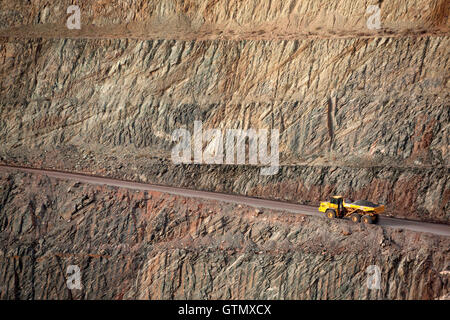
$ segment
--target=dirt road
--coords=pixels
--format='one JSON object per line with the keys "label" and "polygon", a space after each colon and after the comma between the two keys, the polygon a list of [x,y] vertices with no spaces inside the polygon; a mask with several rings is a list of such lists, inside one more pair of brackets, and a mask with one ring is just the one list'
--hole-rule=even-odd
{"label": "dirt road", "polygon": [[[0,170],[13,172],[18,171],[36,174],[40,174],[55,178],[72,180],[90,184],[105,185],[144,191],[155,191],[187,197],[191,197],[246,205],[257,208],[288,211],[289,212],[323,217],[323,213],[319,212],[316,207],[289,203],[280,201],[268,200],[250,197],[212,192],[201,191],[175,187],[156,185],[122,180],[90,175],[58,171],[29,168],[0,165]],[[425,232],[443,236],[450,236],[450,226],[448,225],[416,221],[380,216],[378,224],[383,227],[387,227],[410,230],[420,232]]]}

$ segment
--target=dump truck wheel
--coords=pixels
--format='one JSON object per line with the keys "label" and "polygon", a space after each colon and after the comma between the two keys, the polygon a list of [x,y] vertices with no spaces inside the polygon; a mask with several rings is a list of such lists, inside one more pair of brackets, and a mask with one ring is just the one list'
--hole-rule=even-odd
{"label": "dump truck wheel", "polygon": [[374,214],[372,217],[373,224],[374,223],[378,223],[378,218],[379,218],[377,214]]}
{"label": "dump truck wheel", "polygon": [[328,209],[327,208],[326,213],[327,217],[331,219],[336,218],[336,212],[334,210]]}
{"label": "dump truck wheel", "polygon": [[351,220],[356,223],[359,223],[361,218],[359,214],[357,213],[353,213],[351,216]]}
{"label": "dump truck wheel", "polygon": [[373,222],[373,220],[371,216],[369,215],[364,215],[362,218],[362,222],[365,224],[372,224]]}

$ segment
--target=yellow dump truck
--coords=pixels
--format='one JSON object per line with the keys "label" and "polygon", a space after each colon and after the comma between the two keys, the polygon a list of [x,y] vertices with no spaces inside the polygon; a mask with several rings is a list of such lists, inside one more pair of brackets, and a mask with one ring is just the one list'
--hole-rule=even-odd
{"label": "yellow dump truck", "polygon": [[354,222],[358,222],[362,221],[363,223],[368,224],[376,223],[378,219],[378,214],[384,212],[384,205],[375,204],[366,200],[360,200],[353,202],[349,200],[345,199],[341,196],[332,196],[329,202],[321,202],[319,209],[320,212],[324,212],[328,218],[332,219],[335,218],[350,218]]}

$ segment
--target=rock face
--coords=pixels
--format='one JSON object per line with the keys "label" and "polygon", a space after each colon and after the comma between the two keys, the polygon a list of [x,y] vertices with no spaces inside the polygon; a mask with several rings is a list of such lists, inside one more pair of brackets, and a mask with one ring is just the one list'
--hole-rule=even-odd
{"label": "rock face", "polygon": [[[81,30],[70,30],[66,27],[68,0],[28,1],[7,0],[0,2],[0,163],[88,172],[122,178],[312,204],[336,194],[385,204],[391,215],[429,221],[450,223],[449,1],[443,0],[380,0],[381,28],[373,31],[367,28],[369,3],[365,0],[217,1],[191,0],[187,1],[107,0],[80,3]],[[162,195],[80,186],[22,175],[2,176],[0,211],[1,231],[0,298],[307,298],[434,299],[448,294],[448,239],[409,232],[398,232],[298,216],[267,211],[256,216],[249,209]],[[195,120],[202,121],[205,129],[278,129],[280,134],[280,170],[274,176],[261,176],[258,166],[242,165],[173,164],[171,157],[173,131],[184,127],[192,133]],[[65,269],[72,263],[81,266],[84,290],[68,290],[65,285]],[[367,290],[365,269],[372,264],[380,267],[383,275],[381,290]]]}
{"label": "rock face", "polygon": [[[278,129],[280,133],[280,161],[285,168],[274,178],[261,181],[255,170],[230,166],[217,173],[214,181],[232,179],[230,191],[302,202],[316,202],[335,192],[385,203],[394,214],[420,219],[448,222],[450,191],[448,184],[449,152],[449,119],[448,66],[449,48],[448,1],[382,1],[381,6],[382,29],[376,31],[367,30],[366,1],[342,1],[337,4],[327,0],[315,1],[254,1],[250,7],[238,1],[215,2],[201,1],[159,1],[152,5],[143,1],[109,1],[81,5],[82,30],[67,30],[66,1],[42,2],[3,1],[0,10],[0,52],[2,80],[0,90],[0,156],[4,162],[76,170],[81,168],[66,165],[77,159],[84,162],[89,153],[91,162],[79,166],[112,174],[116,165],[124,167],[121,174],[148,181],[190,185],[203,189],[221,190],[221,184],[208,184],[210,174],[202,177],[203,185],[188,177],[172,179],[182,169],[169,167],[178,172],[161,177],[136,168],[170,161],[173,131],[180,128],[192,129],[195,120],[202,120],[205,128]],[[217,169],[211,166],[193,167],[186,169],[197,176]],[[242,186],[241,175],[245,175],[250,186]]]}
{"label": "rock face", "polygon": [[[450,267],[449,254],[450,242],[448,238],[413,232],[381,228],[375,225],[365,225],[272,211],[260,211],[247,207],[181,197],[152,192],[141,192],[62,181],[40,176],[2,173],[0,195],[0,234],[2,246],[0,250],[0,298],[5,299],[282,299],[435,299],[448,295]],[[69,289],[66,284],[72,274],[66,271],[70,265],[80,267],[81,289]],[[380,272],[379,290],[367,288],[368,269],[378,267]]]}
{"label": "rock face", "polygon": [[[205,128],[276,128],[280,130],[280,157],[285,164],[312,163],[343,163],[355,166],[381,164],[436,166],[448,165],[449,156],[448,149],[448,92],[444,92],[448,75],[441,69],[447,66],[449,42],[447,37],[429,38],[390,38],[277,41],[211,41],[207,42],[108,40],[11,40],[3,45],[5,60],[2,72],[8,75],[2,85],[2,136],[9,147],[28,146],[43,147],[58,144],[101,144],[107,146],[132,146],[136,148],[150,147],[170,153],[172,132],[181,126],[192,130],[194,120],[202,120]],[[397,47],[409,50],[398,49],[398,56],[391,52]]]}
{"label": "rock face", "polygon": [[73,2],[65,0],[55,0],[50,4],[44,0],[29,1],[5,1],[1,3],[0,28],[11,29],[28,37],[44,36],[48,37],[61,36],[123,37],[177,39],[212,39],[221,38],[240,39],[244,38],[283,39],[289,40],[306,36],[355,37],[374,34],[366,25],[373,11],[367,8],[371,5],[379,5],[381,20],[380,28],[374,33],[392,36],[399,35],[414,35],[435,34],[448,32],[449,7],[445,0],[387,0],[368,2],[364,0],[345,1],[309,0],[273,1],[257,0],[247,3],[237,0],[231,0],[226,2],[211,0],[165,0],[150,2],[143,0],[103,0],[92,3],[78,3],[81,10],[82,30],[67,30],[66,25],[67,17],[66,10]]}

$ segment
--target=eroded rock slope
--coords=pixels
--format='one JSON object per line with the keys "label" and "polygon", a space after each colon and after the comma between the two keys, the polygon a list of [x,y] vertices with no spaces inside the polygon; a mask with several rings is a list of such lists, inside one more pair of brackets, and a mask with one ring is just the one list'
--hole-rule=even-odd
{"label": "eroded rock slope", "polygon": [[[381,1],[382,29],[367,30],[367,1],[252,1],[165,1],[99,1],[81,4],[82,30],[68,30],[65,25],[69,1],[3,1],[0,5],[0,85],[0,160],[8,163],[105,173],[149,181],[276,198],[305,203],[314,203],[335,193],[386,203],[392,214],[426,220],[449,222],[449,62],[448,1],[435,0],[405,1]],[[180,128],[192,129],[194,120],[203,121],[204,128],[278,129],[280,133],[280,160],[283,167],[276,176],[264,179],[254,170],[239,166],[197,166],[179,167],[170,165],[173,131]]]}
{"label": "eroded rock slope", "polygon": [[[448,297],[449,283],[449,238],[426,234],[357,224],[346,221],[329,221],[322,218],[271,211],[258,212],[251,208],[212,201],[203,201],[153,192],[141,192],[55,180],[44,176],[1,172],[0,207],[0,284],[0,299],[272,299],[435,299]],[[67,269],[71,264],[80,267],[82,290],[69,290],[66,284],[69,276]],[[381,271],[380,290],[368,290],[366,268],[375,264]]]}

